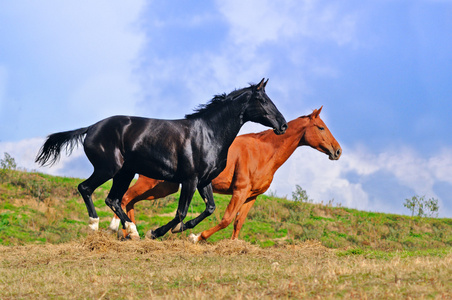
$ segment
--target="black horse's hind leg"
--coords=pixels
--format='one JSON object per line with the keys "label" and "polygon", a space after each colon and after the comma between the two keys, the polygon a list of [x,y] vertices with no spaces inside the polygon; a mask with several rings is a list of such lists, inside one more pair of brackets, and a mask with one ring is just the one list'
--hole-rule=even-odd
{"label": "black horse's hind leg", "polygon": [[175,218],[169,222],[165,225],[160,227],[154,231],[150,230],[146,235],[146,237],[154,239],[164,235],[171,229],[178,225],[176,224],[182,223],[186,215],[187,215],[188,209],[197,186],[197,180],[193,180],[188,182],[183,182],[182,185],[181,192],[179,200],[178,207]]}
{"label": "black horse's hind leg", "polygon": [[139,235],[136,229],[136,226],[122,209],[121,205],[121,201],[123,196],[127,190],[135,174],[135,173],[126,170],[122,169],[113,177],[113,184],[111,189],[105,201],[105,202],[120,219],[123,227],[128,232],[129,236],[133,239],[139,239]]}
{"label": "black horse's hind leg", "polygon": [[185,224],[182,222],[171,231],[174,233],[181,232],[187,229],[189,229],[193,228],[197,225],[207,217],[211,215],[215,210],[215,205],[213,195],[212,186],[213,185],[209,184],[208,185],[202,188],[198,188],[198,190],[206,205],[206,209],[197,217],[185,223]]}
{"label": "black horse's hind leg", "polygon": [[89,223],[89,227],[94,231],[98,230],[99,219],[94,206],[91,196],[95,189],[104,183],[111,178],[108,172],[104,172],[99,170],[95,170],[89,178],[78,185],[78,190],[81,194],[87,208],[90,220]]}

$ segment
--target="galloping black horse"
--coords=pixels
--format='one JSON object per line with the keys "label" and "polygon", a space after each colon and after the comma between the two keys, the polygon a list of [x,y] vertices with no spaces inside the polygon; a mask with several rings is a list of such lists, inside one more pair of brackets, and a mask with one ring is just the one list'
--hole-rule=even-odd
{"label": "galloping black horse", "polygon": [[[263,78],[259,84],[214,97],[210,103],[199,108],[196,112],[178,120],[164,120],[125,116],[113,116],[88,127],[49,135],[37,156],[36,161],[42,165],[52,165],[59,159],[60,151],[64,146],[69,155],[75,146],[83,141],[83,135],[87,134],[83,143],[85,153],[94,167],[94,172],[88,179],[78,185],[78,189],[84,199],[90,219],[90,227],[97,231],[99,220],[91,198],[95,189],[113,177],[113,184],[105,202],[121,220],[122,225],[132,238],[139,238],[135,226],[121,208],[121,200],[135,174],[141,174],[151,178],[166,180],[182,184],[181,192],[176,217],[167,224],[153,231],[153,238],[162,236],[170,229],[180,226],[179,230],[192,228],[215,210],[211,181],[225,168],[228,149],[244,123],[248,121],[254,121],[273,128],[276,134],[283,134],[287,127],[286,121],[265,92],[266,83]],[[196,188],[206,203],[206,210],[198,217],[184,224],[182,222],[186,215],[192,198]]]}

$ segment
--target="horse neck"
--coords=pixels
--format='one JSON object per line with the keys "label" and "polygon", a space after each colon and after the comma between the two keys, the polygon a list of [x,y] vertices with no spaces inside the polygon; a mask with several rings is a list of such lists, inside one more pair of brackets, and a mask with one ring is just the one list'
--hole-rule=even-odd
{"label": "horse neck", "polygon": [[243,107],[237,103],[229,103],[220,109],[215,111],[215,113],[211,113],[203,117],[202,119],[205,124],[215,132],[214,138],[221,144],[226,147],[229,147],[239,132],[244,123],[243,116]]}
{"label": "horse neck", "polygon": [[272,144],[274,151],[273,153],[269,153],[272,157],[273,167],[275,171],[291,156],[298,146],[303,145],[302,141],[308,124],[309,124],[309,118],[305,117],[300,117],[293,120],[288,123],[288,128],[285,133],[281,135],[277,135],[270,130],[265,131],[263,135],[262,140]]}

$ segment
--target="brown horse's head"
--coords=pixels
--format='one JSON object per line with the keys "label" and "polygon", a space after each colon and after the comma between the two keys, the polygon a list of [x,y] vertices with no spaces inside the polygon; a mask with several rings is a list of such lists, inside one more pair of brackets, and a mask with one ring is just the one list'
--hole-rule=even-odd
{"label": "brown horse's head", "polygon": [[338,160],[342,154],[342,150],[339,144],[331,133],[328,128],[323,121],[319,116],[323,106],[319,109],[314,110],[311,114],[307,116],[309,123],[306,127],[306,131],[302,140],[300,144],[308,145],[328,155],[330,160]]}

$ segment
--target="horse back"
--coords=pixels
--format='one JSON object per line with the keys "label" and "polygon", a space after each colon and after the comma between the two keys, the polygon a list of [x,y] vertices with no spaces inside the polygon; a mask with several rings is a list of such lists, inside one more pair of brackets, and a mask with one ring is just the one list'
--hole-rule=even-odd
{"label": "horse back", "polygon": [[85,152],[92,163],[95,165],[97,161],[118,165],[120,168],[124,166],[136,173],[147,175],[154,175],[157,179],[157,173],[161,172],[166,173],[174,172],[178,159],[178,154],[184,146],[186,138],[187,127],[186,120],[165,120],[125,116],[114,116],[100,121],[89,128],[84,143]]}

